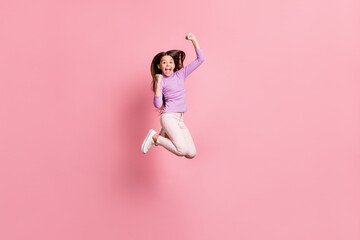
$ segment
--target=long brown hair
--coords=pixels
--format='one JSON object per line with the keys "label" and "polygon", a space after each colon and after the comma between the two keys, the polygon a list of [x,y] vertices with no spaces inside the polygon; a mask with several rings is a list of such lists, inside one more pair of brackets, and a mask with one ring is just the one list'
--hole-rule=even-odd
{"label": "long brown hair", "polygon": [[[162,74],[162,70],[157,67],[158,64],[160,64],[161,58],[166,55],[168,55],[172,57],[174,61],[175,65],[174,72],[179,70],[184,67],[183,64],[184,60],[186,56],[185,52],[184,52],[180,50],[170,50],[166,52],[161,52],[156,55],[153,59],[150,68],[152,77],[151,88],[155,95],[156,85],[156,74]],[[160,114],[165,105],[165,100],[164,96],[162,97],[163,103],[163,105],[159,110]]]}

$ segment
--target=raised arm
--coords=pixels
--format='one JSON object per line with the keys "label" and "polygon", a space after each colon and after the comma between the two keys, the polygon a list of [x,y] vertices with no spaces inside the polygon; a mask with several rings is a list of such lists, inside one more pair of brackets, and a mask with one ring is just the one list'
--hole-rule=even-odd
{"label": "raised arm", "polygon": [[199,66],[205,60],[203,52],[194,34],[190,33],[188,34],[187,34],[185,38],[188,40],[192,41],[197,57],[197,58],[188,65],[183,68],[184,69],[178,70],[181,71],[183,74],[184,78],[185,78]]}

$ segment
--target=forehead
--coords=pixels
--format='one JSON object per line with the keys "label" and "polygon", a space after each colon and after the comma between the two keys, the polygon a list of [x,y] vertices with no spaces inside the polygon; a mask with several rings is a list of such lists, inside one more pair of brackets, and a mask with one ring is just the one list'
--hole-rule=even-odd
{"label": "forehead", "polygon": [[168,55],[167,55],[166,55],[162,57],[161,60],[162,61],[170,61],[174,59],[170,56]]}

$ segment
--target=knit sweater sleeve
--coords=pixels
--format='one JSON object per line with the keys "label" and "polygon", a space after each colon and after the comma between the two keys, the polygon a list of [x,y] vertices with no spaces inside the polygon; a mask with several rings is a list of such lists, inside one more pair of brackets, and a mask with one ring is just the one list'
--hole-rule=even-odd
{"label": "knit sweater sleeve", "polygon": [[156,96],[154,92],[154,94],[153,103],[156,108],[161,108],[163,104],[163,98],[162,100],[163,96],[162,92],[163,86],[163,81],[160,86],[161,86],[160,88],[160,92],[161,92],[160,96]]}
{"label": "knit sweater sleeve", "polygon": [[196,51],[197,58],[194,60],[189,64],[183,68],[179,70],[179,72],[183,77],[184,79],[198,67],[199,67],[202,62],[204,62],[204,55],[202,49],[198,48],[198,50],[196,47],[195,51]]}

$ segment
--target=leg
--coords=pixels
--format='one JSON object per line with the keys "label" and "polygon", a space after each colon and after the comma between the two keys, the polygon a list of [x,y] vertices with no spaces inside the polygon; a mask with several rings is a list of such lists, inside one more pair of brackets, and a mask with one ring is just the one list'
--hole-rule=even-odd
{"label": "leg", "polygon": [[165,128],[161,128],[160,132],[159,133],[154,135],[153,137],[154,143],[155,141],[155,146],[159,145],[157,144],[157,140],[158,136],[163,136],[161,137],[169,138],[164,129]]}
{"label": "leg", "polygon": [[188,152],[186,140],[179,125],[179,122],[181,117],[181,113],[164,113],[161,117],[160,122],[163,128],[167,134],[169,138],[161,137],[163,136],[158,136],[157,140],[157,144],[162,146],[168,150],[179,156],[185,156]]}
{"label": "leg", "polygon": [[182,131],[182,133],[186,141],[188,149],[188,153],[184,156],[187,158],[191,159],[195,157],[196,155],[196,148],[192,137],[190,133],[183,120],[183,117],[182,117],[179,125]]}
{"label": "leg", "polygon": [[161,128],[160,133],[159,131],[159,135],[165,137],[165,138],[169,138],[164,129],[165,128]]}

